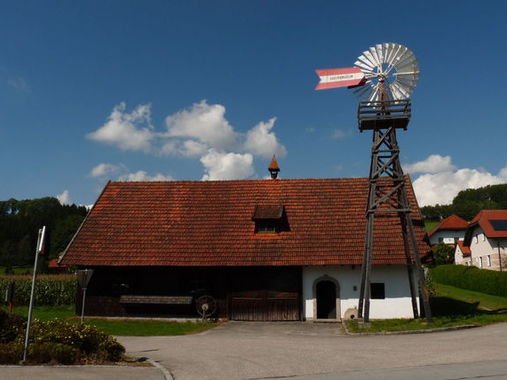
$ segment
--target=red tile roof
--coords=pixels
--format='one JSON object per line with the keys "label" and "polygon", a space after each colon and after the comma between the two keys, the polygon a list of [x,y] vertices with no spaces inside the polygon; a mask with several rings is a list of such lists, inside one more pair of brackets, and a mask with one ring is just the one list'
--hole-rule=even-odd
{"label": "red tile roof", "polygon": [[466,230],[468,227],[468,222],[456,215],[451,215],[443,220],[428,233],[428,236],[432,236],[435,233],[440,230]]}
{"label": "red tile roof", "polygon": [[[136,182],[109,182],[66,251],[61,263],[69,265],[139,266],[143,265],[174,266],[326,265],[337,264],[360,264],[362,260],[366,225],[365,210],[368,188],[368,178],[345,179],[287,179],[275,180]],[[373,264],[398,264],[405,263],[400,223],[397,217],[385,217],[376,219],[374,241],[375,251]],[[284,206],[288,228],[277,234],[256,234],[252,215],[257,205]],[[424,240],[422,217],[417,205],[410,181],[407,176],[407,187],[420,253],[427,253],[428,247]]]}
{"label": "red tile roof", "polygon": [[507,210],[481,210],[470,223],[470,234],[474,227],[478,225],[483,229],[485,235],[489,238],[507,238],[507,230],[497,230],[492,226],[491,221],[502,220],[507,220]]}
{"label": "red tile roof", "polygon": [[464,241],[458,240],[457,245],[460,249],[464,257],[465,256],[469,256],[471,255],[471,251],[469,246],[465,246],[465,245]]}

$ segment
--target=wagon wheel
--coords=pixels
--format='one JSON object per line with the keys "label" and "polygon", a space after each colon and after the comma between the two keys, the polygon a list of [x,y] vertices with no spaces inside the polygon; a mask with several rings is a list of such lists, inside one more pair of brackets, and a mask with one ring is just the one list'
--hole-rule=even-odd
{"label": "wagon wheel", "polygon": [[216,312],[217,307],[217,303],[215,298],[209,295],[204,295],[199,297],[195,300],[195,302],[196,310],[202,318],[203,320],[210,317],[211,316]]}

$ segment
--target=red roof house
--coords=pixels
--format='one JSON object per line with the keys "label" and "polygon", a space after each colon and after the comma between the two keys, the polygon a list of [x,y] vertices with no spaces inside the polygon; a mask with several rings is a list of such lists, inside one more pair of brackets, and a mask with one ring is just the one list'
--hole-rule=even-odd
{"label": "red roof house", "polygon": [[451,244],[454,245],[458,241],[464,239],[465,232],[468,227],[468,222],[456,215],[451,215],[443,220],[431,230],[428,232],[428,236],[430,244],[433,245],[439,243]]}
{"label": "red roof house", "polygon": [[[328,313],[330,319],[340,319],[346,309],[357,305],[360,266],[363,254],[366,222],[365,211],[368,188],[368,178],[343,179],[291,179],[212,181],[126,182],[109,182],[61,258],[62,264],[95,269],[88,291],[87,314],[129,315],[134,314],[185,315],[182,297],[201,292],[213,295],[217,302],[219,316],[235,319],[260,320],[295,320],[316,318],[316,284],[329,278],[335,287],[331,296],[338,300]],[[399,296],[398,282],[408,285],[400,221],[395,217],[376,219],[372,282],[384,283],[386,300],[395,292]],[[407,176],[407,189],[420,252],[427,253],[421,213],[418,208],[410,181]],[[148,302],[148,296],[158,296],[158,304]],[[411,314],[409,290],[406,313]],[[375,315],[375,300],[373,300],[371,316]],[[390,284],[391,276],[396,283]]]}
{"label": "red roof house", "polygon": [[[507,210],[481,210],[470,223],[466,231],[463,247],[455,252],[455,264],[473,265],[484,269],[501,270],[505,270],[505,264],[507,253],[505,250],[507,245]],[[469,255],[464,253],[469,251]]]}

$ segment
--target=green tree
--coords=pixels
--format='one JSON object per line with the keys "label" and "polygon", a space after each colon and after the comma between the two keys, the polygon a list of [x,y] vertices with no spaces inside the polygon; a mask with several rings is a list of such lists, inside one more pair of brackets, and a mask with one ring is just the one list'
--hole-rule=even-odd
{"label": "green tree", "polygon": [[436,266],[437,265],[451,264],[454,263],[454,248],[448,245],[443,243],[440,243],[436,245],[436,246],[433,250],[433,254]]}

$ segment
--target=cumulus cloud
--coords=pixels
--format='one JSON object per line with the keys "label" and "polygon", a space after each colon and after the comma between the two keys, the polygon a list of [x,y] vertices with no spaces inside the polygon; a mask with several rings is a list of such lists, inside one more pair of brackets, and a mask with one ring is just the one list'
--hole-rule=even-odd
{"label": "cumulus cloud", "polygon": [[[465,168],[457,169],[452,165],[450,156],[443,157],[438,155],[431,155],[426,160],[413,164],[416,172],[426,172],[413,181],[413,185],[419,205],[423,206],[439,204],[449,204],[460,191],[471,188],[477,188],[489,185],[499,184],[507,182],[507,165],[496,175],[481,169]],[[435,156],[440,158],[430,159]],[[432,165],[427,163],[434,163]]]}
{"label": "cumulus cloud", "polygon": [[90,176],[95,177],[102,177],[111,175],[117,173],[123,168],[121,165],[116,165],[108,163],[101,163],[96,166],[90,171]]}
{"label": "cumulus cloud", "polygon": [[236,133],[224,116],[226,110],[224,106],[219,104],[210,105],[204,100],[199,103],[195,103],[188,109],[183,110],[167,117],[166,120],[167,136],[172,137],[193,138],[214,148],[229,148],[234,146],[236,142]]}
{"label": "cumulus cloud", "polygon": [[65,205],[69,205],[73,202],[71,202],[70,194],[68,190],[64,190],[61,194],[56,195],[56,197],[60,203],[60,204]]}
{"label": "cumulus cloud", "polygon": [[7,84],[11,87],[20,92],[31,93],[31,89],[28,83],[24,78],[20,77],[13,77],[15,78],[11,78],[7,79]]}
{"label": "cumulus cloud", "polygon": [[143,151],[147,152],[151,150],[151,141],[154,137],[153,127],[151,125],[151,105],[139,105],[131,112],[126,112],[126,104],[122,102],[114,108],[105,124],[95,131],[87,135],[87,138],[100,142],[116,146],[123,150],[139,151]]}
{"label": "cumulus cloud", "polygon": [[244,150],[263,157],[270,158],[274,154],[280,157],[285,156],[287,152],[286,148],[278,142],[276,135],[271,131],[276,121],[276,118],[272,118],[267,122],[260,122],[246,133],[246,139],[244,145]]}
{"label": "cumulus cloud", "polygon": [[159,173],[157,173],[154,175],[149,175],[146,171],[140,170],[138,171],[133,173],[129,173],[121,175],[118,179],[121,181],[171,181],[175,179],[172,176]]}
{"label": "cumulus cloud", "polygon": [[219,152],[213,149],[210,149],[207,154],[200,159],[205,169],[205,173],[202,178],[204,180],[228,180],[248,178],[254,174],[253,161],[253,156],[249,153],[242,154]]}
{"label": "cumulus cloud", "polygon": [[438,173],[455,170],[456,168],[452,163],[451,156],[442,156],[437,154],[433,154],[424,160],[411,164],[403,165],[403,168],[406,173]]}
{"label": "cumulus cloud", "polygon": [[337,129],[333,131],[332,138],[338,140],[346,138],[349,134],[347,131],[339,129]]}
{"label": "cumulus cloud", "polygon": [[[204,168],[204,179],[230,179],[245,178],[253,174],[253,156],[269,158],[274,154],[280,157],[287,155],[287,149],[279,141],[273,130],[277,118],[273,118],[265,122],[260,122],[244,133],[236,131],[225,117],[226,108],[219,104],[209,104],[203,99],[202,101],[166,117],[164,132],[157,132],[151,124],[151,111],[149,105],[139,105],[131,113],[127,112],[125,102],[115,106],[106,123],[95,131],[86,136],[90,139],[119,147],[124,150],[140,151],[159,156],[172,155],[189,158],[199,158]],[[90,175],[95,177],[116,174],[127,169],[110,164],[101,164],[91,170]],[[224,171],[229,170],[229,175]],[[239,165],[236,169],[233,165]]]}

